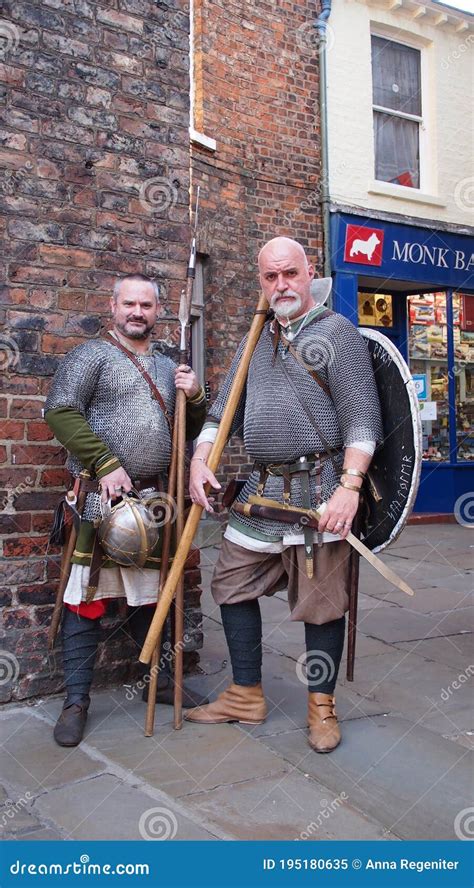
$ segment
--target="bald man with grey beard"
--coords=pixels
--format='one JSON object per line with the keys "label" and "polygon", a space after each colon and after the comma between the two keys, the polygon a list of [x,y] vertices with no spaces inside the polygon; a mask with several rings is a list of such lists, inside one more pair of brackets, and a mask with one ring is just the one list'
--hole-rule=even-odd
{"label": "bald man with grey beard", "polygon": [[[235,415],[230,435],[241,434],[255,467],[232,507],[212,582],[212,595],[220,608],[233,671],[233,682],[214,702],[188,711],[185,719],[202,725],[229,722],[261,724],[269,714],[262,686],[262,627],[259,598],[287,588],[291,620],[304,622],[308,692],[309,745],[318,753],[332,752],[342,738],[336,714],[334,692],[344,643],[345,617],[349,602],[350,547],[346,540],[359,507],[360,488],[377,443],[382,440],[380,407],[370,356],[361,335],[348,319],[316,303],[311,292],[315,271],[300,243],[286,237],[276,237],[263,246],[258,257],[259,282],[275,316],[266,322],[250,363],[246,385]],[[212,513],[212,505],[205,493],[204,484],[219,490],[217,479],[206,465],[245,344],[243,339],[201,433],[191,465],[190,493],[193,500]],[[317,532],[270,518],[255,517],[237,508],[255,495],[303,508],[317,508],[323,511]]]}

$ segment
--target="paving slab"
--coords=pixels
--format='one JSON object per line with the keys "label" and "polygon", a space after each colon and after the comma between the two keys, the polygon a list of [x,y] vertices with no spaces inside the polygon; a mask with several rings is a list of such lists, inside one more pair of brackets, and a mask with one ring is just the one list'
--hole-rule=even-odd
{"label": "paving slab", "polygon": [[145,738],[137,733],[131,743],[127,734],[127,743],[117,733],[113,739],[96,734],[86,739],[92,746],[106,756],[108,760],[139,777],[150,785],[175,796],[262,776],[280,773],[287,767],[276,755],[269,756],[267,751],[250,735],[235,726],[223,724],[206,726],[186,723],[179,732],[170,727],[159,727],[152,738]]}
{"label": "paving slab", "polygon": [[455,840],[454,821],[458,812],[472,804],[472,753],[405,719],[388,716],[352,721],[345,731],[342,744],[329,756],[318,756],[308,748],[304,736],[295,732],[266,737],[262,741],[298,768],[325,783],[336,796],[346,792],[350,803],[400,838],[418,840],[440,839]]}
{"label": "paving slab", "polygon": [[65,836],[58,830],[46,828],[41,828],[33,831],[27,831],[16,835],[7,837],[12,840],[16,839],[19,841],[65,841]]}
{"label": "paving slab", "polygon": [[470,589],[455,589],[444,586],[427,586],[416,589],[414,597],[407,596],[397,590],[393,589],[380,596],[378,590],[367,596],[372,602],[379,601],[388,605],[394,604],[409,611],[421,613],[447,612],[474,604],[474,592]]}
{"label": "paving slab", "polygon": [[465,608],[444,613],[428,614],[421,614],[402,608],[393,607],[388,610],[382,609],[375,609],[363,615],[361,625],[365,634],[375,637],[389,643],[422,639],[438,636],[463,634],[472,630],[473,624],[474,608]]}
{"label": "paving slab", "polygon": [[310,777],[294,771],[277,780],[266,778],[240,783],[230,787],[216,789],[210,792],[194,794],[186,797],[186,803],[198,812],[203,813],[207,822],[213,823],[239,840],[280,840],[284,841],[305,840],[331,840],[349,838],[355,840],[379,840],[397,837],[385,835],[382,827],[352,807],[346,795],[335,797],[324,785]]}
{"label": "paving slab", "polygon": [[413,651],[424,658],[430,660],[450,666],[455,669],[462,671],[471,663],[473,655],[473,638],[471,632],[447,637],[437,637],[414,641],[397,641],[394,646],[400,650]]}
{"label": "paving slab", "polygon": [[79,749],[70,749],[59,747],[53,741],[50,725],[36,716],[34,708],[26,707],[22,712],[10,715],[6,712],[0,722],[0,741],[2,752],[2,773],[10,784],[15,787],[21,796],[22,790],[35,794],[40,789],[70,783],[88,776],[100,773],[103,769],[101,765],[92,760]]}
{"label": "paving slab", "polygon": [[[363,659],[358,665],[353,689],[363,697],[370,696],[381,704],[385,712],[395,712],[412,718],[414,722],[422,720],[429,715],[434,715],[438,706],[442,713],[452,718],[455,727],[461,730],[469,726],[470,721],[466,724],[459,724],[458,710],[466,709],[468,715],[470,706],[466,705],[467,690],[447,695],[448,699],[444,701],[443,689],[448,689],[458,677],[458,673],[448,666],[427,661],[413,652],[392,651],[388,654]],[[346,687],[345,680],[341,678],[341,684]]]}
{"label": "paving slab", "polygon": [[74,785],[73,804],[69,787],[63,787],[50,791],[39,797],[35,803],[35,808],[66,832],[68,838],[75,840],[136,840],[145,839],[144,832],[161,835],[166,831],[168,840],[214,840],[216,836],[187,818],[170,802],[157,801],[138,789],[124,783],[116,776],[104,774]]}

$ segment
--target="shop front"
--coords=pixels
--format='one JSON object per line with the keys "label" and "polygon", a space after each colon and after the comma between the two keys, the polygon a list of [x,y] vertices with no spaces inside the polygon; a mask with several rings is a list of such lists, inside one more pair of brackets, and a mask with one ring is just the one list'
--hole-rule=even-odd
{"label": "shop front", "polygon": [[332,217],[331,240],[331,258],[333,279],[333,309],[348,317],[358,326],[378,329],[390,338],[404,357],[415,380],[421,413],[423,440],[423,461],[420,487],[414,512],[446,513],[460,510],[470,494],[474,500],[474,238],[461,234],[335,212]]}

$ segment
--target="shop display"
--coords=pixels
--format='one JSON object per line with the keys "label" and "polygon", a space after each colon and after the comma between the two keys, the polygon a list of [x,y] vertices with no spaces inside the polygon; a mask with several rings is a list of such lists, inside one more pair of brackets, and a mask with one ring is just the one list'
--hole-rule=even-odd
{"label": "shop display", "polygon": [[360,326],[385,327],[393,327],[393,318],[392,295],[388,294],[384,294],[358,293],[358,322]]}
{"label": "shop display", "polygon": [[[446,294],[442,292],[408,297],[408,341],[409,361],[411,372],[423,376],[426,381],[423,391],[423,400],[435,404],[432,411],[436,419],[422,420],[423,442],[423,458],[432,461],[450,461],[449,420],[449,370],[447,362],[447,351]],[[453,329],[454,363],[451,373],[455,379],[456,401],[456,435],[458,460],[474,460],[474,395],[471,364],[474,360],[474,334],[466,323],[466,316],[472,314],[471,304],[472,296],[457,293],[453,295]]]}

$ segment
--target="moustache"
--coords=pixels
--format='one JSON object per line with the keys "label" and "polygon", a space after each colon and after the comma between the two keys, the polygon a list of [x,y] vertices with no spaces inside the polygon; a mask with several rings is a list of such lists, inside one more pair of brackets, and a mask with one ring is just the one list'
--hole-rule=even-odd
{"label": "moustache", "polygon": [[270,307],[274,307],[278,300],[283,299],[290,298],[301,299],[300,294],[299,294],[292,290],[287,290],[283,293],[275,293],[271,298],[270,303]]}

